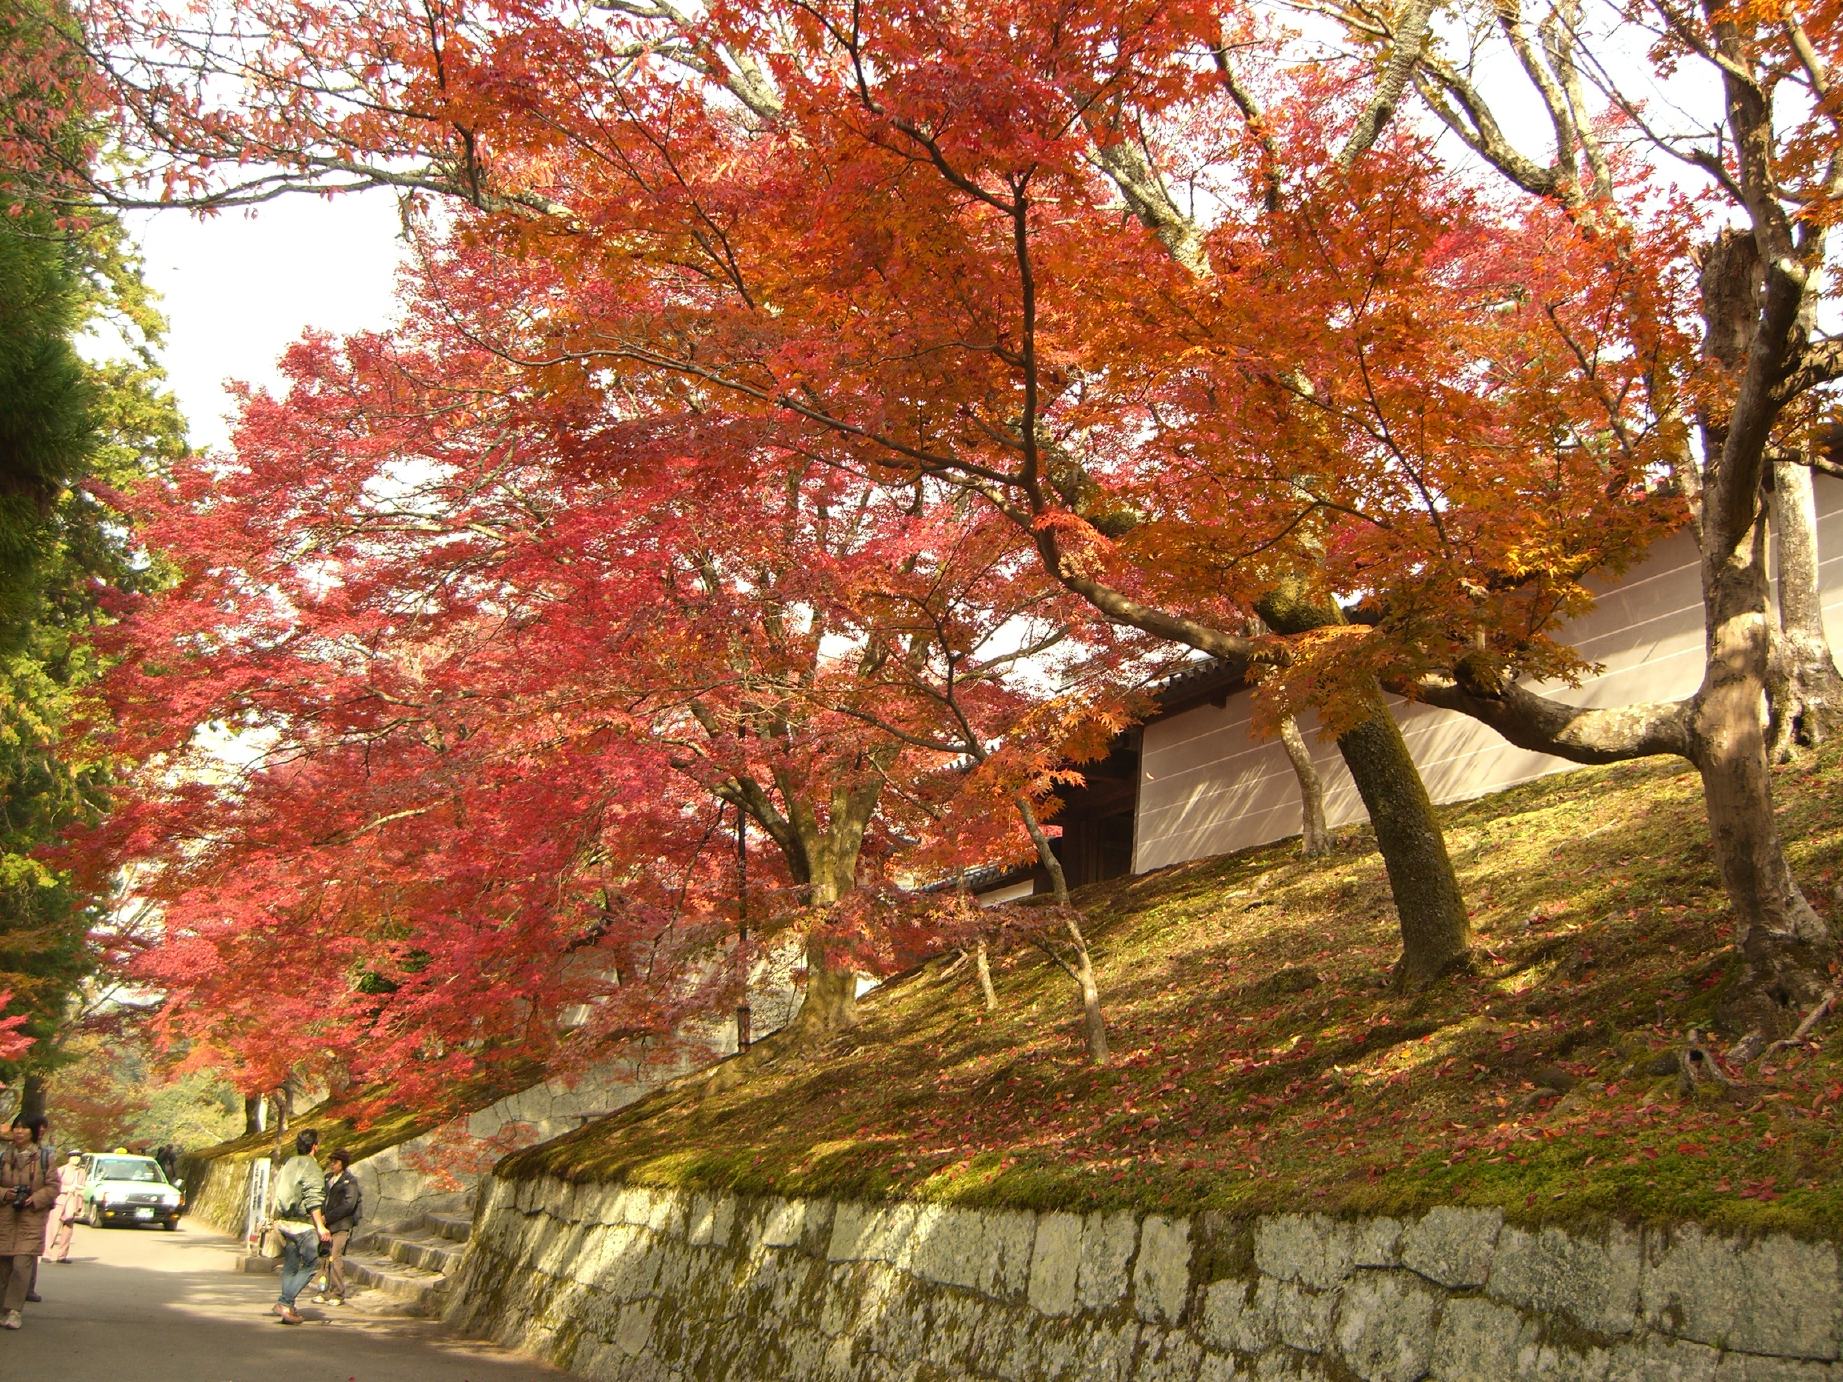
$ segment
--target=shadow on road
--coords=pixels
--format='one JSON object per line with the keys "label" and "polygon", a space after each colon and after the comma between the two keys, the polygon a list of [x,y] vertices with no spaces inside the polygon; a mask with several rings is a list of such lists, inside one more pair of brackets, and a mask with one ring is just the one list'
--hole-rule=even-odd
{"label": "shadow on road", "polygon": [[41,1303],[28,1305],[23,1330],[0,1332],[0,1377],[44,1377],[66,1382],[268,1382],[279,1377],[294,1382],[421,1382],[520,1382],[563,1375],[496,1346],[454,1339],[432,1322],[366,1313],[362,1295],[355,1307],[313,1306],[306,1291],[299,1304],[307,1323],[290,1328],[266,1312],[276,1297],[277,1277],[235,1272],[236,1243],[225,1235],[186,1224],[179,1233],[126,1229],[80,1230],[70,1263],[40,1262]]}

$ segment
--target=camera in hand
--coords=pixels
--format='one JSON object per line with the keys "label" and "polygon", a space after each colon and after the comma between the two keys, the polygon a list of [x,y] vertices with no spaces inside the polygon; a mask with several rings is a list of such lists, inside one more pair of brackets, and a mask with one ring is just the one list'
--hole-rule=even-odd
{"label": "camera in hand", "polygon": [[31,1188],[25,1185],[17,1185],[11,1188],[11,1196],[14,1208],[19,1211],[26,1208],[32,1193]]}

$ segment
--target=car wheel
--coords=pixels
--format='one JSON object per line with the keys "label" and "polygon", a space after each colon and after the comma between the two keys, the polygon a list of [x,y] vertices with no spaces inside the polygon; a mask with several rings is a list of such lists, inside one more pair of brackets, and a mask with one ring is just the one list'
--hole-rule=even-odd
{"label": "car wheel", "polygon": [[87,1222],[90,1227],[99,1229],[104,1226],[104,1222],[101,1209],[99,1205],[92,1203],[87,1217]]}
{"label": "car wheel", "polygon": [[171,1219],[164,1221],[163,1226],[166,1231],[176,1231],[178,1227],[178,1219]]}

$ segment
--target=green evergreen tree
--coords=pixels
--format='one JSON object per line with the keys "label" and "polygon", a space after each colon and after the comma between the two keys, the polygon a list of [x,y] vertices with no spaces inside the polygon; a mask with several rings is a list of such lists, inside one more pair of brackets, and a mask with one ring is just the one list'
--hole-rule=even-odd
{"label": "green evergreen tree", "polygon": [[[104,212],[72,206],[82,181],[64,176],[93,156],[94,127],[64,34],[70,17],[46,0],[8,0],[0,9],[0,51],[7,52],[11,75],[0,86],[0,123],[16,137],[0,143],[16,157],[0,166],[0,991],[12,991],[6,1014],[24,1014],[35,1044],[18,1063],[0,1064],[0,1079],[26,1078],[25,1104],[36,1103],[44,1072],[59,1060],[58,1035],[94,962],[89,933],[108,900],[83,896],[43,853],[71,823],[94,818],[106,805],[108,766],[90,737],[74,736],[79,699],[98,669],[88,636],[102,619],[102,592],[145,587],[158,570],[135,546],[130,525],[107,501],[183,448],[183,427],[151,354],[162,330],[120,223]],[[86,330],[95,341],[115,337],[126,353],[94,364],[76,349]]]}

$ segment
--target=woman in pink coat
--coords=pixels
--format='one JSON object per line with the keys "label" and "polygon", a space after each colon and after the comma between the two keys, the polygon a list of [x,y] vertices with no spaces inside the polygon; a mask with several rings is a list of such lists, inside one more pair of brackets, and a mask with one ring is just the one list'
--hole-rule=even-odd
{"label": "woman in pink coat", "polygon": [[9,1142],[0,1156],[0,1329],[20,1329],[23,1308],[45,1240],[46,1224],[58,1193],[56,1182],[46,1162],[44,1136],[49,1122],[42,1113],[15,1118]]}
{"label": "woman in pink coat", "polygon": [[48,1235],[45,1256],[48,1261],[63,1262],[68,1260],[75,1222],[83,1212],[83,1191],[87,1178],[80,1151],[71,1151],[65,1164],[56,1173],[58,1195],[47,1226]]}

